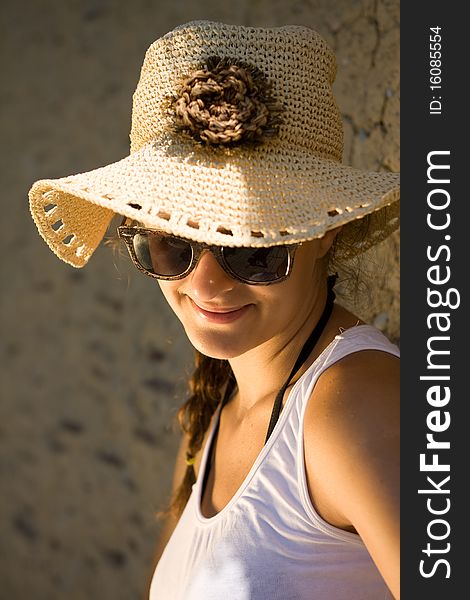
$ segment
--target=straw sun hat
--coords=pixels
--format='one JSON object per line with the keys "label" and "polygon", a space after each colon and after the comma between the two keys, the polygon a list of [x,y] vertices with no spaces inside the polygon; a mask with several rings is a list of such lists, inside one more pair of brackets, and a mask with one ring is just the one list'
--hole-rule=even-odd
{"label": "straw sun hat", "polygon": [[36,181],[29,193],[32,216],[43,238],[58,257],[76,267],[83,267],[101,241],[115,212],[151,227],[197,241],[226,246],[265,246],[294,243],[320,237],[328,230],[345,224],[340,235],[346,242],[359,219],[370,214],[368,237],[345,246],[353,255],[384,239],[398,224],[399,174],[364,172],[341,164],[343,141],[342,121],[331,88],[337,70],[334,55],[321,36],[307,27],[255,28],[200,21],[182,25],[153,43],[147,51],[133,102],[130,155],[115,163],[89,172],[53,180]]}

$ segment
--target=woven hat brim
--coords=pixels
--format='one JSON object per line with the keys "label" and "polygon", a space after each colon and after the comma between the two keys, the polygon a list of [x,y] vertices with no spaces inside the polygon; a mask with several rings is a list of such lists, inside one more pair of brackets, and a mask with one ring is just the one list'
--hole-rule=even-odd
{"label": "woven hat brim", "polygon": [[386,172],[366,172],[308,153],[305,149],[272,143],[264,146],[261,154],[246,146],[230,150],[200,146],[189,140],[154,140],[120,161],[89,172],[53,180],[40,180],[33,185],[29,194],[32,215],[42,237],[57,256],[75,267],[83,267],[101,241],[114,214],[118,213],[141,222],[147,226],[190,239],[217,245],[258,247],[299,242],[318,238],[330,229],[353,222],[372,212],[377,217],[369,229],[369,238],[360,242],[358,253],[387,236],[398,224],[399,174]]}

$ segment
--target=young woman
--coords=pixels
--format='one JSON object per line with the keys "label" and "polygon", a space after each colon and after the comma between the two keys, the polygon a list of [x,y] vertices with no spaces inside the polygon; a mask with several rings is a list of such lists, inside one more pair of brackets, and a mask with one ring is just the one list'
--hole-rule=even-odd
{"label": "young woman", "polygon": [[399,176],[391,173],[365,173],[342,165],[342,123],[331,90],[336,68],[333,54],[318,34],[304,27],[251,28],[196,21],[177,28],[149,47],[134,98],[130,157],[95,171],[61,179],[36,181],[30,192],[31,211],[41,234],[57,256],[77,267],[83,266],[102,239],[114,213],[125,217],[118,231],[138,269],[155,278],[197,352],[196,370],[191,381],[191,396],[179,412],[184,433],[176,465],[172,513],[165,528],[150,591],[151,599],[292,599],[366,600],[399,596],[399,485],[398,350],[378,331],[335,303],[333,265],[353,258],[389,234],[398,224]]}

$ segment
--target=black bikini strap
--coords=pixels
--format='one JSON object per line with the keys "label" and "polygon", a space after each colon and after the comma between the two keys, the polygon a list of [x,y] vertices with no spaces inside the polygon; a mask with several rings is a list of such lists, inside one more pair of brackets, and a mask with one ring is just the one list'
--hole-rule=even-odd
{"label": "black bikini strap", "polygon": [[292,378],[309,356],[319,339],[331,315],[335,298],[335,294],[333,289],[337,276],[333,275],[328,278],[328,291],[326,303],[322,314],[317,324],[302,347],[296,362],[289,376],[277,394],[273,407],[265,442],[267,442],[279,418],[282,407],[283,396]]}
{"label": "black bikini strap", "polygon": [[[335,294],[333,290],[337,277],[336,274],[328,277],[327,286],[328,284],[328,292],[325,306],[322,314],[317,324],[305,342],[294,365],[288,378],[277,394],[273,407],[265,443],[269,438],[281,412],[283,396],[292,378],[300,368],[311,353],[314,347],[318,341],[331,315],[335,298]],[[236,386],[236,381],[232,375],[229,380],[222,401],[222,407],[228,402]]]}
{"label": "black bikini strap", "polygon": [[[321,316],[317,324],[309,336],[301,350],[296,362],[287,380],[278,393],[274,403],[267,434],[265,441],[266,444],[279,418],[282,407],[282,400],[290,381],[294,375],[303,364],[310,354],[321,335],[326,324],[331,314],[335,298],[335,294],[333,289],[337,276],[336,274],[328,277],[328,292],[325,307]],[[204,492],[207,482],[213,456],[213,446],[218,432],[220,421],[220,412],[219,413],[209,449],[205,468],[204,479],[202,486],[202,494]],[[236,381],[232,374],[227,384],[221,404],[220,411],[225,404],[229,401],[236,386]]]}

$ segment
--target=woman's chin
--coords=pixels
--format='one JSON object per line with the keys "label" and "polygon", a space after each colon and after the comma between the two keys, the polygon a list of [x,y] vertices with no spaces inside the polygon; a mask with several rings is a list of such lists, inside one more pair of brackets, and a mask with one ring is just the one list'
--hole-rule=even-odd
{"label": "woman's chin", "polygon": [[239,356],[249,350],[245,342],[243,345],[238,335],[236,339],[227,339],[231,336],[228,336],[225,340],[220,334],[216,335],[208,335],[207,332],[201,335],[186,330],[186,333],[190,341],[194,348],[206,356],[217,359],[224,360],[228,360]]}

